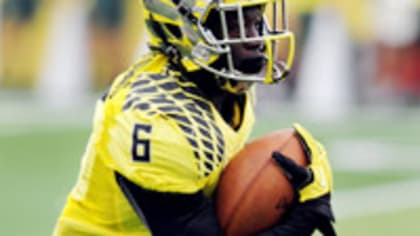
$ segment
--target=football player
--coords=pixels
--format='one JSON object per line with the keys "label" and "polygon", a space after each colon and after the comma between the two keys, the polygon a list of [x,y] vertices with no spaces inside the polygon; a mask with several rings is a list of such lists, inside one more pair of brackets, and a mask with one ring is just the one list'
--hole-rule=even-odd
{"label": "football player", "polygon": [[[293,34],[288,31],[285,10],[285,0],[142,0],[143,12],[150,35],[151,52],[118,77],[96,106],[93,131],[83,159],[79,178],[69,197],[55,228],[55,235],[188,235],[213,236],[224,235],[217,219],[211,196],[217,185],[220,174],[231,158],[243,147],[254,123],[252,85],[257,82],[271,84],[284,78],[290,68],[293,56]],[[283,220],[260,235],[309,235],[317,228],[326,234],[335,235],[331,224],[333,218],[329,198],[332,186],[331,172],[324,149],[299,125],[294,126],[312,161],[308,168],[299,167],[281,153],[274,152],[273,157],[292,182],[299,197],[296,201],[296,205]],[[284,61],[276,61],[276,46],[282,39],[289,43],[289,54]],[[273,22],[267,22],[265,15],[268,11],[272,16]]]}

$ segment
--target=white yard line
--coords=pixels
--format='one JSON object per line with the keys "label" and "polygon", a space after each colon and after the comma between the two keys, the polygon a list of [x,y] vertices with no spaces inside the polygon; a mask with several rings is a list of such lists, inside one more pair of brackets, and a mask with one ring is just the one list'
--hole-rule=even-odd
{"label": "white yard line", "polygon": [[415,170],[420,170],[420,146],[415,144],[400,143],[383,140],[380,137],[367,139],[366,138],[348,139],[338,139],[328,143],[328,150],[331,163],[335,170],[362,171],[369,171],[392,170],[398,169]]}
{"label": "white yard line", "polygon": [[337,219],[342,219],[368,215],[373,214],[377,214],[412,208],[420,208],[420,180],[410,180],[412,181],[407,181],[390,184],[379,185],[352,190],[338,191],[334,193],[332,201]]}
{"label": "white yard line", "polygon": [[[28,102],[25,107],[22,102],[18,102],[9,104],[6,102],[0,102],[0,106],[2,110],[0,117],[0,137],[7,137],[27,134],[39,130],[79,127],[90,127],[92,124],[92,119],[94,106],[68,109],[67,110],[53,109],[48,107],[44,107],[35,102]],[[93,104],[91,101],[89,104]]]}

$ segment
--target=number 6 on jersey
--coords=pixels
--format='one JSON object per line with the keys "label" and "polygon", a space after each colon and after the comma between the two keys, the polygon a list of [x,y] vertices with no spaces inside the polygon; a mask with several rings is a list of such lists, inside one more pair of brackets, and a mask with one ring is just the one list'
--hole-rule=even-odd
{"label": "number 6 on jersey", "polygon": [[150,162],[150,140],[148,139],[142,138],[142,137],[150,135],[151,131],[151,125],[145,124],[135,124],[133,132],[132,154],[133,161],[138,162]]}

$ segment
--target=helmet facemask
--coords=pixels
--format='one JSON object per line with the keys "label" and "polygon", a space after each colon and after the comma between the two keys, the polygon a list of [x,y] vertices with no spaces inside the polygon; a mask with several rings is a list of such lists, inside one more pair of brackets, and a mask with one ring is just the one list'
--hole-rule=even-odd
{"label": "helmet facemask", "polygon": [[[196,44],[195,49],[203,47],[207,50],[193,50],[192,57],[192,61],[204,69],[209,71],[219,76],[230,80],[246,82],[256,82],[273,83],[282,79],[288,74],[293,60],[294,50],[294,40],[293,35],[288,29],[286,14],[285,0],[278,1],[274,0],[268,1],[233,1],[236,3],[224,4],[221,0],[210,5],[203,17],[199,22],[206,22],[198,25],[207,45]],[[246,11],[253,8],[258,8],[262,13],[262,19],[260,23],[258,35],[248,35],[247,30]],[[261,51],[261,55],[238,62],[233,49],[236,45],[252,44],[259,47],[257,50]],[[215,52],[220,55],[219,60],[224,61],[224,66],[220,66],[221,63],[206,64],[199,53],[193,53],[208,50]],[[288,41],[288,54],[285,60],[278,60],[277,51],[279,41]],[[232,38],[230,23],[234,19],[238,31],[236,35]]]}

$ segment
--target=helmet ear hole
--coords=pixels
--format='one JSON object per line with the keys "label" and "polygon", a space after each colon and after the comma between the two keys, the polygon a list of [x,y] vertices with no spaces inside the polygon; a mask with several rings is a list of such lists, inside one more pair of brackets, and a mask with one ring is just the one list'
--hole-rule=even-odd
{"label": "helmet ear hole", "polygon": [[166,29],[175,37],[178,39],[181,39],[183,34],[182,33],[181,29],[177,26],[170,24],[164,24]]}
{"label": "helmet ear hole", "polygon": [[220,40],[221,39],[223,38],[222,33],[222,27],[219,14],[217,10],[212,9],[209,14],[204,24],[205,27],[211,30],[211,31],[216,38]]}

